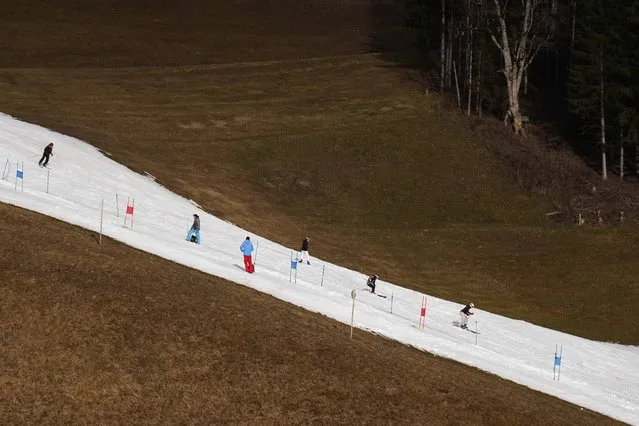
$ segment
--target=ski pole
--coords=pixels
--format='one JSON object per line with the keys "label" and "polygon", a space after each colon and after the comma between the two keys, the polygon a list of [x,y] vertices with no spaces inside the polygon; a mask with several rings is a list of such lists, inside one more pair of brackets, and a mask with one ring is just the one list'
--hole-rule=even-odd
{"label": "ski pole", "polygon": [[255,264],[255,266],[257,262],[257,258],[259,247],[259,239],[256,244],[255,252],[253,260],[253,264]]}
{"label": "ski pole", "polygon": [[9,175],[10,167],[9,159],[7,159],[5,164],[2,176],[2,179],[5,180],[7,179]]}
{"label": "ski pole", "polygon": [[350,333],[350,337],[352,340],[353,336],[354,319],[355,303],[356,295],[356,291],[354,288],[351,292],[352,302],[351,325]]}

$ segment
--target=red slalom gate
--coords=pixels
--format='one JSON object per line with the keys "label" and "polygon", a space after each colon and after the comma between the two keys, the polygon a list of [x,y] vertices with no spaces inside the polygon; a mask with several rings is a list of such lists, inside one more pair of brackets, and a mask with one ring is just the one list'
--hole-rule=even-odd
{"label": "red slalom gate", "polygon": [[124,227],[126,227],[127,217],[127,216],[131,215],[131,221],[130,219],[131,225],[131,229],[133,228],[133,224],[134,208],[135,199],[131,200],[130,196],[127,200],[127,203],[124,220]]}
{"label": "red slalom gate", "polygon": [[427,300],[426,296],[423,296],[422,301],[419,320],[418,327],[421,330],[423,330],[425,325],[426,315]]}

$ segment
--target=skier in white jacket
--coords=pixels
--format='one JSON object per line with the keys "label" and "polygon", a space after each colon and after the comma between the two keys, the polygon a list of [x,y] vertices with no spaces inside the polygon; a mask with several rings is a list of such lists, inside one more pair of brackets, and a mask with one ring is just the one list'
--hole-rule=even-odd
{"label": "skier in white jacket", "polygon": [[471,308],[474,308],[474,305],[475,304],[471,303],[467,305],[460,311],[461,321],[460,327],[463,329],[467,329],[467,323],[470,316],[475,314],[471,312]]}

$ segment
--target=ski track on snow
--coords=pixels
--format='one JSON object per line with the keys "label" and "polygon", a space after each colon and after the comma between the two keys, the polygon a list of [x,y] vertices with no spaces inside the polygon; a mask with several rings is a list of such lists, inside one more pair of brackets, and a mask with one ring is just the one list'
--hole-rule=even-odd
{"label": "ski track on snow", "polygon": [[[437,355],[453,359],[628,423],[639,425],[639,347],[592,341],[476,309],[468,325],[474,330],[476,319],[480,335],[476,336],[453,325],[459,318],[459,304],[428,296],[426,328],[422,331],[416,329],[423,294],[378,280],[378,292],[389,296],[384,299],[364,291],[367,275],[312,258],[311,265],[299,264],[296,284],[289,283],[291,249],[254,235],[199,209],[187,200],[172,193],[149,178],[136,173],[104,156],[95,147],[78,140],[0,113],[0,201],[31,210],[98,232],[100,224],[100,202],[104,199],[104,234],[131,246],[179,263],[270,294],[280,299],[350,324],[352,288],[357,288],[355,326]],[[248,234],[257,245],[256,274],[245,274],[239,246]],[[200,215],[202,226],[202,244],[198,246],[184,240],[194,212]],[[128,197],[135,197],[135,213],[133,229],[123,228],[125,206]],[[552,380],[555,344],[564,345],[560,381]],[[48,170],[37,166],[43,149],[50,141],[55,144]],[[24,162],[24,190],[15,190],[17,161]],[[47,173],[49,177],[49,191],[47,195]],[[116,193],[120,200],[116,211]]]}

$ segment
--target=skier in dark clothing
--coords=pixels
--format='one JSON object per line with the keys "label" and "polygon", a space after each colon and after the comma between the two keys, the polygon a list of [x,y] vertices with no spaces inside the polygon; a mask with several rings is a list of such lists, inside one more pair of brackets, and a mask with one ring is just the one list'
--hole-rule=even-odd
{"label": "skier in dark clothing", "polygon": [[370,276],[367,281],[367,286],[371,288],[371,292],[375,295],[376,281],[379,277],[377,274]]}
{"label": "skier in dark clothing", "polygon": [[309,256],[309,252],[308,254],[309,248],[309,241],[310,241],[309,237],[305,237],[303,241],[302,240],[302,245],[300,251],[298,262],[301,263],[304,259],[308,265],[310,265]]}
{"label": "skier in dark clothing", "polygon": [[186,240],[200,244],[200,220],[198,214],[193,215],[194,219],[193,224],[191,228],[187,234]]}
{"label": "skier in dark clothing", "polygon": [[52,151],[53,147],[53,143],[50,143],[50,144],[46,146],[43,152],[43,154],[39,162],[39,165],[42,166],[46,167],[49,161],[49,157],[53,155]]}
{"label": "skier in dark clothing", "polygon": [[463,329],[467,329],[467,324],[469,317],[470,316],[475,314],[471,312],[471,308],[474,308],[474,305],[475,304],[471,303],[467,305],[460,311],[461,321],[461,325],[459,326]]}

